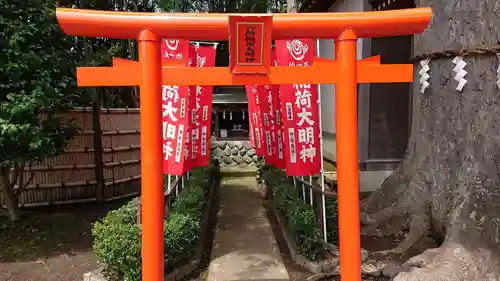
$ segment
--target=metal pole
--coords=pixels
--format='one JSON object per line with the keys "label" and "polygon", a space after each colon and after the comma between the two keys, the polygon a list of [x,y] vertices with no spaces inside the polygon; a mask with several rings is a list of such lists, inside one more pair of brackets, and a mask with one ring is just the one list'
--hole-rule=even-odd
{"label": "metal pole", "polygon": [[312,181],[312,176],[309,176],[309,185],[310,183],[309,193],[310,205],[313,206],[313,186],[314,188]]}
{"label": "metal pole", "polygon": [[167,181],[167,191],[168,195],[170,193],[171,185],[171,176],[172,175],[168,174],[167,179],[168,183]]}
{"label": "metal pole", "polygon": [[[325,190],[324,166],[323,149],[324,149],[322,133],[321,102],[321,88],[318,84],[318,102],[319,114],[320,118],[319,121],[319,125],[320,149],[321,166],[320,175],[320,180],[322,195],[321,193],[322,202],[321,200],[322,207],[321,205],[322,226],[324,241],[328,242],[327,236],[327,232],[326,209],[326,199],[324,194]],[[316,50],[318,58],[320,55],[319,45],[320,41],[318,39],[316,42]]]}
{"label": "metal pole", "polygon": [[[167,201],[168,207],[170,207],[171,202],[171,198],[170,194],[171,190],[171,176],[169,173],[167,176],[167,195],[168,193],[167,197],[168,203]],[[165,214],[168,218],[168,210],[167,213]]]}
{"label": "metal pole", "polygon": [[[179,191],[179,184],[175,184],[175,194],[176,198],[177,198]],[[181,187],[182,189],[182,186]]]}
{"label": "metal pole", "polygon": [[304,203],[305,202],[307,201],[306,196],[306,191],[304,183],[304,176],[301,176],[301,180],[300,182],[302,189],[302,194]]}
{"label": "metal pole", "polygon": [[163,193],[164,192],[162,136],[161,87],[161,63],[160,38],[149,29],[143,29],[139,35],[138,41],[139,49],[139,62],[141,66],[140,103],[141,116],[140,120],[141,166],[142,176],[141,180],[142,220],[142,280],[164,281],[164,214],[165,210]]}
{"label": "metal pole", "polygon": [[356,48],[357,36],[352,30],[346,29],[335,41],[336,57],[342,77],[336,85],[336,126],[337,134],[336,153],[337,157],[338,211],[340,247],[340,259],[341,281],[361,281],[360,230],[359,205],[358,167],[357,118],[357,69]]}

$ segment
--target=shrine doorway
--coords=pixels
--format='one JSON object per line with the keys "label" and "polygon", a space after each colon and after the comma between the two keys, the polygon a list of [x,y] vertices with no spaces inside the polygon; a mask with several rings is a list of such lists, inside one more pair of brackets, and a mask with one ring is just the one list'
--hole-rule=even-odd
{"label": "shrine doorway", "polygon": [[244,86],[222,86],[214,88],[214,92],[212,100],[212,121],[211,144],[212,157],[216,158],[220,164],[221,171],[227,173],[235,173],[239,174],[256,173],[258,158],[254,150],[250,144],[249,135],[248,101]]}

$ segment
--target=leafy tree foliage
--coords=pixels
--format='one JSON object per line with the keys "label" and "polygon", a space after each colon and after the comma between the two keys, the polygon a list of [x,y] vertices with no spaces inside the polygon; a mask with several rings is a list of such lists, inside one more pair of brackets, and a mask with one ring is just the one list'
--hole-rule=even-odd
{"label": "leafy tree foliage", "polygon": [[0,175],[2,191],[12,220],[19,220],[19,210],[17,204],[17,194],[26,184],[23,171],[26,166],[47,156],[55,155],[63,149],[65,144],[76,131],[72,123],[57,117],[58,113],[73,107],[78,97],[74,76],[76,55],[73,46],[74,42],[72,38],[63,35],[56,22],[54,4],[49,1],[37,0],[24,1],[18,0],[0,0],[1,13],[0,22],[0,84]]}
{"label": "leafy tree foliage", "polygon": [[[159,9],[166,12],[186,12],[209,13],[285,13],[287,4],[286,0],[154,0]],[[216,56],[216,66],[229,66],[229,50],[228,41],[217,41],[219,43]],[[301,1],[299,0],[296,5],[300,5]]]}
{"label": "leafy tree foliage", "polygon": [[[111,65],[112,57],[129,58],[127,59],[137,60],[137,45],[135,40],[120,40],[104,38],[99,38],[73,37],[74,43],[74,47],[82,65],[87,66],[107,66]],[[139,107],[139,101],[138,90],[134,87],[103,87],[94,89],[86,89],[87,92],[78,103],[84,106],[88,106],[92,101],[92,97],[97,93],[99,104],[105,107]],[[63,7],[74,8],[100,10],[138,12],[153,12],[158,10],[151,0],[59,0],[58,5]]]}
{"label": "leafy tree foliage", "polygon": [[229,13],[261,13],[272,12],[274,13],[285,12],[286,1],[282,0],[156,0],[157,6],[162,10],[168,12],[206,12]]}

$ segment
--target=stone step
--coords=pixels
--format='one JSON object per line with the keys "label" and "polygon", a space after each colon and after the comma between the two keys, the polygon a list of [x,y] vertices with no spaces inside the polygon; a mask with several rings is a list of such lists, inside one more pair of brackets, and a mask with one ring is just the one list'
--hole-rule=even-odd
{"label": "stone step", "polygon": [[337,182],[337,172],[335,171],[326,171],[328,172],[324,172],[324,177],[326,185],[327,184],[331,187],[333,187]]}

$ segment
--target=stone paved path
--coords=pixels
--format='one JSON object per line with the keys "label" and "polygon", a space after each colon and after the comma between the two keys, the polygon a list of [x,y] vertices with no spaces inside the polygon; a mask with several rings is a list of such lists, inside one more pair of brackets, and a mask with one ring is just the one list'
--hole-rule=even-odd
{"label": "stone paved path", "polygon": [[224,178],[220,188],[220,208],[218,216],[218,223],[215,235],[207,281],[286,281],[290,279],[282,258],[272,230],[261,202],[254,178]]}

